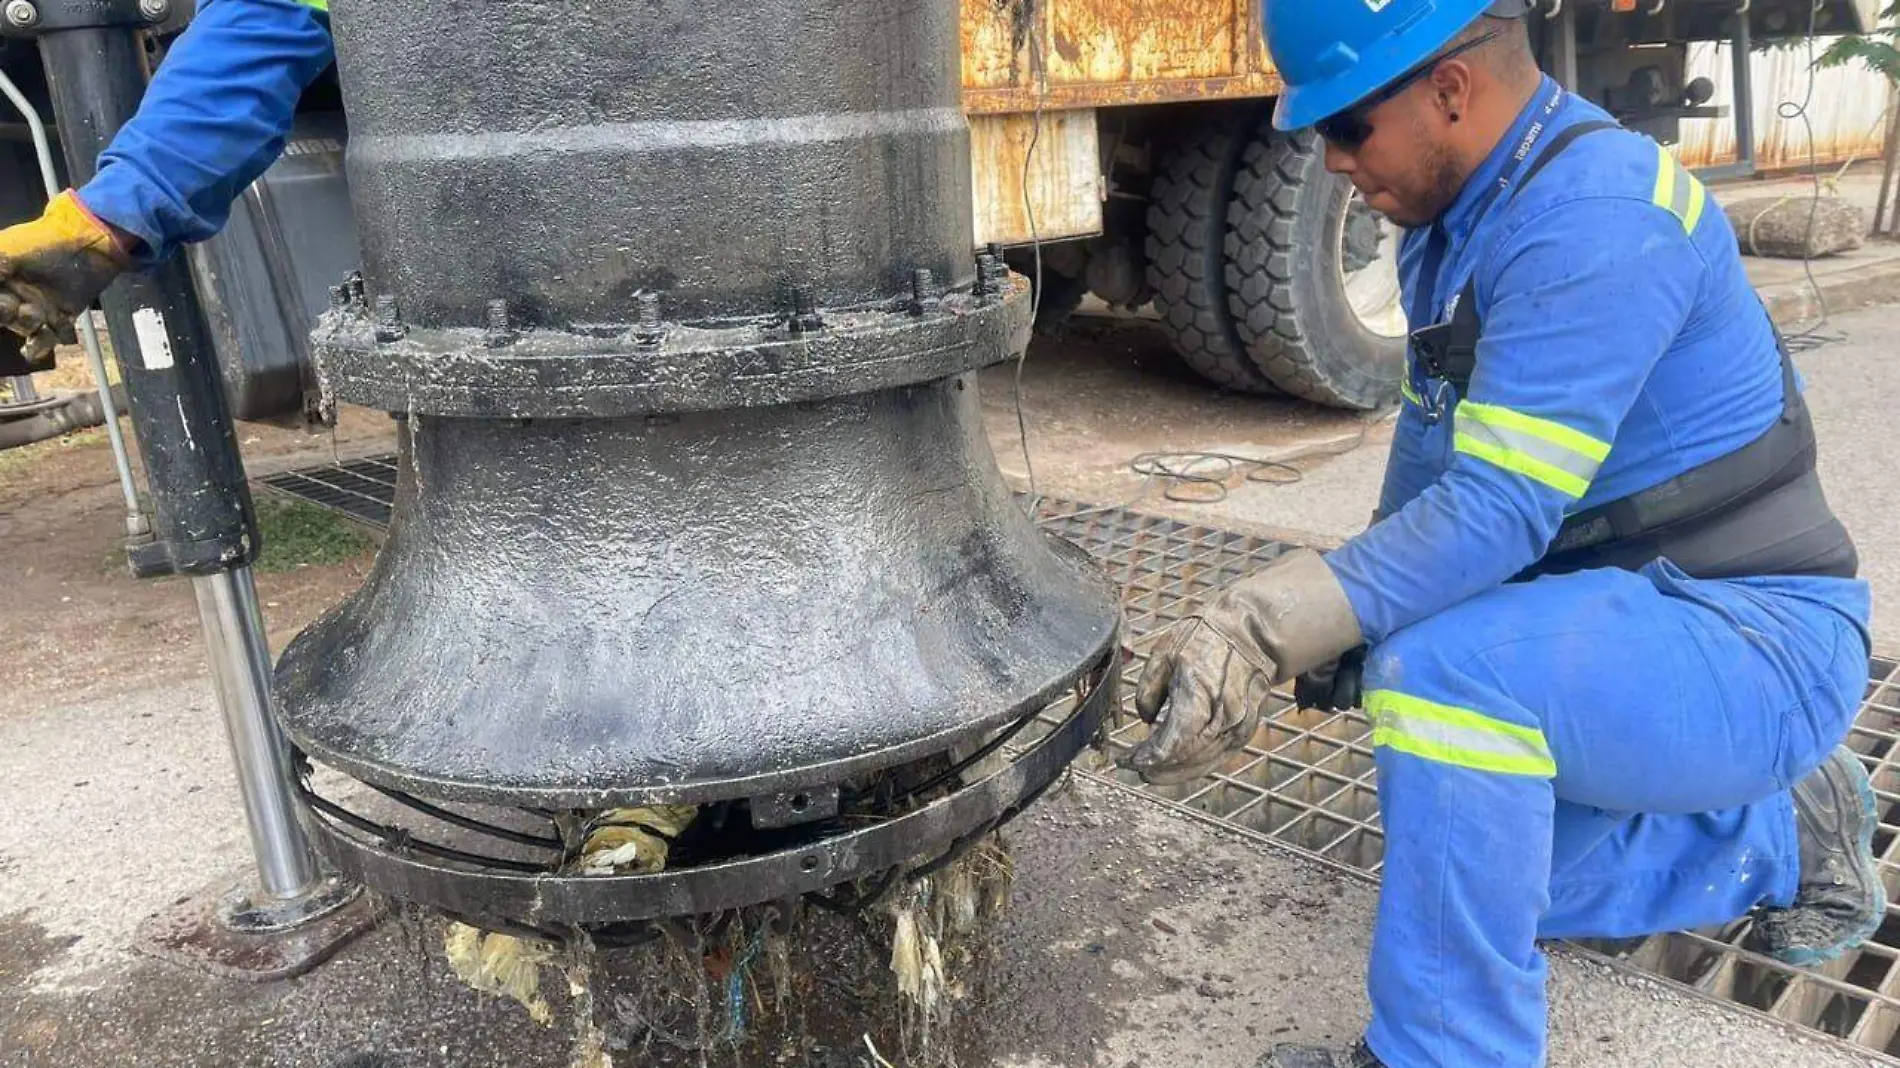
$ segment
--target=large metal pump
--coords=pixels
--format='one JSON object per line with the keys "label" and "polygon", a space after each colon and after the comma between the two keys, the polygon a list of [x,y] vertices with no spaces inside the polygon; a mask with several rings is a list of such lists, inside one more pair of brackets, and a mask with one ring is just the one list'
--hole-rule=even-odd
{"label": "large metal pump", "polygon": [[[1034,797],[1097,732],[1118,672],[1117,606],[1108,586],[1079,551],[1037,532],[1004,486],[981,429],[974,370],[1018,354],[1029,338],[1028,284],[973,244],[967,132],[958,103],[957,7],[924,0],[768,0],[762,3],[583,4],[512,0],[477,6],[355,0],[335,12],[339,68],[352,127],[348,171],[365,263],[314,335],[321,384],[333,400],[385,408],[401,420],[400,484],[390,538],[363,589],[296,639],[276,670],[282,721],[300,751],[375,790],[304,788],[321,850],[373,887],[491,926],[553,931],[744,906],[934,861],[982,837]],[[580,828],[602,808],[693,804],[700,815],[662,872],[583,876],[571,868]],[[1047,733],[1023,728],[1070,691],[1079,698]]]}

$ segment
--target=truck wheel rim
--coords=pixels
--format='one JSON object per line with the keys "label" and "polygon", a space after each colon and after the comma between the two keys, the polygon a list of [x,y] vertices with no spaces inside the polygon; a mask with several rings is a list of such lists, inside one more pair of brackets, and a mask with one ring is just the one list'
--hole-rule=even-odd
{"label": "truck wheel rim", "polygon": [[1407,329],[1398,272],[1398,260],[1401,232],[1395,224],[1371,210],[1355,189],[1335,217],[1334,225],[1339,282],[1352,314],[1369,333],[1386,338],[1405,337]]}

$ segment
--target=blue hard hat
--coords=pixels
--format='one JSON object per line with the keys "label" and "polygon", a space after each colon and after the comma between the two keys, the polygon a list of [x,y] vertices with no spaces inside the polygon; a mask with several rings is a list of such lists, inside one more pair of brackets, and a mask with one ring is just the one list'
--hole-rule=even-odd
{"label": "blue hard hat", "polygon": [[1530,0],[1263,0],[1266,44],[1285,85],[1274,113],[1274,126],[1282,131],[1303,128],[1353,105],[1435,54],[1480,16],[1523,17],[1531,6]]}

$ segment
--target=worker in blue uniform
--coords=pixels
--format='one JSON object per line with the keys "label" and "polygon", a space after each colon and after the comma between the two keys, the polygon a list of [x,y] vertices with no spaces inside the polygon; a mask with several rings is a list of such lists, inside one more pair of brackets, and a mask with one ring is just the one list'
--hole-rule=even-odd
{"label": "worker in blue uniform", "polygon": [[333,62],[326,0],[200,0],[193,22],[173,45],[153,79],[137,113],[100,157],[98,174],[80,190],[60,193],[38,219],[0,230],[0,326],[25,339],[25,359],[32,364],[71,332],[73,321],[120,272],[170,256],[181,244],[209,238],[225,226],[233,200],[281,154],[301,92]]}
{"label": "worker in blue uniform", "polygon": [[1137,708],[1154,726],[1128,762],[1152,782],[1180,782],[1222,765],[1254,732],[1269,684],[1291,681],[1307,704],[1336,709],[1363,698],[1375,749],[1386,852],[1369,973],[1370,1026],[1352,1050],[1282,1046],[1263,1063],[1278,1068],[1433,1068],[1546,1063],[1545,938],[1637,936],[1753,918],[1748,945],[1797,966],[1832,958],[1872,935],[1886,908],[1871,849],[1875,799],[1861,763],[1842,745],[1865,681],[1870,593],[1816,479],[1813,426],[1775,329],[1747,282],[1732,231],[1705,188],[1664,150],[1538,73],[1519,0],[1265,0],[1266,38],[1287,85],[1274,118],[1281,130],[1316,129],[1331,168],[1405,229],[1399,265],[1413,334],[1389,467],[1372,527],[1327,556],[1294,550],[1221,592],[1156,647],[1137,691]]}

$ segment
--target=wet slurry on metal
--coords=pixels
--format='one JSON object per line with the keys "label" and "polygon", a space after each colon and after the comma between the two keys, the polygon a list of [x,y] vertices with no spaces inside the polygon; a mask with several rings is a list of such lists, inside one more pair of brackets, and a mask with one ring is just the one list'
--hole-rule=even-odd
{"label": "wet slurry on metal", "polygon": [[[973,240],[968,130],[959,105],[955,7],[834,0],[558,8],[530,0],[462,8],[360,0],[335,35],[342,90],[353,124],[347,164],[365,267],[340,285],[312,343],[324,399],[390,410],[401,422],[388,538],[364,587],[294,640],[276,668],[277,704],[288,735],[315,763],[422,802],[570,811],[657,804],[709,805],[719,817],[797,790],[834,794],[852,777],[907,774],[1036,711],[1114,664],[1117,621],[1111,590],[1081,553],[1041,533],[1011,505],[982,429],[972,372],[1023,351],[1030,329],[1029,285]],[[304,798],[334,824],[323,839],[334,860],[378,890],[501,924],[603,923],[716,910],[857,879],[859,865],[933,856],[1008,817],[1052,779],[1093,732],[1093,714],[990,785],[953,773],[914,810],[847,811],[888,825],[775,854],[756,841],[636,888],[563,880],[543,869],[517,886],[471,851],[419,872],[408,835]]]}
{"label": "wet slurry on metal", "polygon": [[505,426],[492,421],[409,417],[389,539],[363,588],[292,643],[277,669],[283,723],[311,755],[365,779],[439,798],[539,806],[677,803],[836,781],[846,773],[935,753],[1048,702],[1092,663],[1115,627],[1113,597],[1090,562],[1040,534],[1010,501],[979,428],[974,385],[958,380],[823,403],[669,418]]}
{"label": "wet slurry on metal", "polygon": [[908,297],[859,308],[812,308],[821,326],[800,328],[791,313],[714,326],[688,326],[663,320],[591,328],[588,332],[480,328],[387,330],[367,308],[342,308],[324,318],[314,337],[333,400],[393,411],[479,418],[583,418],[710,410],[811,401],[949,377],[993,364],[1027,345],[1031,304],[1028,279],[1012,275],[988,285],[934,295],[928,308],[913,308]]}
{"label": "wet slurry on metal", "polygon": [[956,4],[875,5],[853,0],[752,4],[549,5],[528,0],[484,5],[479,18],[454,5],[360,0],[336,28],[339,68],[352,126],[349,172],[371,290],[396,297],[406,320],[428,327],[479,324],[486,301],[506,297],[525,327],[625,321],[637,290],[663,293],[670,318],[689,322],[755,314],[782,301],[790,287],[809,287],[820,305],[850,305],[899,293],[920,266],[952,288],[967,285],[973,275],[967,137],[959,104]]}

